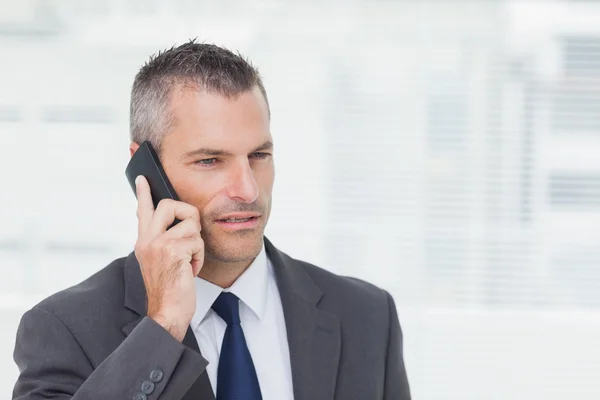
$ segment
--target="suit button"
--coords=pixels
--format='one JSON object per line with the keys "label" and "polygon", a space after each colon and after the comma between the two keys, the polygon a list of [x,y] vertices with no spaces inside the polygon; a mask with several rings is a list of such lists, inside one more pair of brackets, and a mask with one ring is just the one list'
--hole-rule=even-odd
{"label": "suit button", "polygon": [[150,375],[150,378],[152,382],[156,383],[162,380],[163,376],[163,372],[162,370],[157,368],[152,371]]}
{"label": "suit button", "polygon": [[148,381],[144,381],[141,387],[141,390],[144,394],[148,395],[152,393],[153,392],[155,388],[155,384],[152,382]]}
{"label": "suit button", "polygon": [[134,395],[133,400],[147,400],[147,396],[145,394],[141,393],[136,393],[138,394]]}

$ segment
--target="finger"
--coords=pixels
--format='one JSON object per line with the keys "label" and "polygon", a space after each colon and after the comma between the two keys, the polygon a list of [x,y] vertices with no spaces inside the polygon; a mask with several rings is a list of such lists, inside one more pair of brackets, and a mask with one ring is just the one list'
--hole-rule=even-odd
{"label": "finger", "polygon": [[196,207],[186,203],[169,199],[164,199],[159,202],[148,228],[148,232],[153,238],[165,232],[169,226],[173,223],[176,218],[182,221],[186,219],[194,219],[200,223],[199,211]]}
{"label": "finger", "polygon": [[145,177],[140,175],[135,178],[137,205],[138,229],[138,236],[147,229],[152,219],[154,212],[154,208],[149,185]]}
{"label": "finger", "polygon": [[194,277],[198,276],[199,273],[203,266],[204,262],[204,258],[205,254],[204,249],[204,243],[202,240],[202,245],[200,249],[192,255],[192,259],[191,263]]}
{"label": "finger", "polygon": [[200,224],[197,220],[192,218],[189,218],[182,221],[172,228],[166,231],[164,238],[168,240],[191,237],[200,235],[200,231],[201,229]]}
{"label": "finger", "polygon": [[197,237],[182,238],[168,242],[167,246],[170,247],[176,256],[177,259],[185,260],[191,263],[196,261],[204,260],[204,242],[200,237],[196,236]]}
{"label": "finger", "polygon": [[203,266],[204,260],[192,260],[191,264],[192,268],[192,272],[194,277],[197,277],[199,274]]}

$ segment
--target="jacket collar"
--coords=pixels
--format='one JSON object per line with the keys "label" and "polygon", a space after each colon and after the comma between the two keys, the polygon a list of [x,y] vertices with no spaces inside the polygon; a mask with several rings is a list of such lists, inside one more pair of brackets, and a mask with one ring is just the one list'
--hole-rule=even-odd
{"label": "jacket collar", "polygon": [[[280,251],[265,237],[264,239],[266,252],[273,266],[281,298],[289,346],[294,396],[295,400],[317,400],[334,398],[337,373],[341,349],[341,331],[339,317],[318,307],[324,293],[307,272],[306,264],[292,258]],[[132,251],[125,261],[124,276],[125,283],[124,306],[138,315],[123,327],[123,331],[127,336],[146,314],[146,292],[138,261]],[[187,346],[199,352],[197,344],[190,329],[184,342]],[[203,387],[206,391],[207,375],[203,373],[194,387]]]}

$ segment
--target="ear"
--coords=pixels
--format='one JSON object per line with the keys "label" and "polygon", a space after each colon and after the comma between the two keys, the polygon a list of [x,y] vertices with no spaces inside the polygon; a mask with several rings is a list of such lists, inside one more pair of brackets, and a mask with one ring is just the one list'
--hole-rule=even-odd
{"label": "ear", "polygon": [[139,144],[135,143],[137,142],[132,142],[129,147],[130,155],[131,158],[135,152],[136,152],[139,147]]}

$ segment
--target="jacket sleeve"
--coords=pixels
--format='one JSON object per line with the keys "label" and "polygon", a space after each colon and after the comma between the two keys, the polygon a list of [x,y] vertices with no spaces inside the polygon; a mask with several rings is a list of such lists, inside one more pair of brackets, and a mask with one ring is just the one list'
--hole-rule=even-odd
{"label": "jacket sleeve", "polygon": [[41,308],[33,308],[24,314],[18,327],[14,352],[14,359],[20,372],[13,390],[13,400],[79,400],[132,399],[137,400],[180,399],[205,369],[207,363],[201,355],[176,340],[164,328],[148,317],[144,317],[117,349],[94,369],[89,359],[67,326],[52,313]]}
{"label": "jacket sleeve", "polygon": [[411,400],[410,390],[404,362],[403,347],[403,340],[402,333],[394,300],[390,294],[387,293],[389,316],[389,331],[387,351],[384,400]]}

